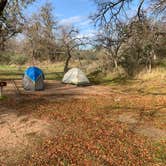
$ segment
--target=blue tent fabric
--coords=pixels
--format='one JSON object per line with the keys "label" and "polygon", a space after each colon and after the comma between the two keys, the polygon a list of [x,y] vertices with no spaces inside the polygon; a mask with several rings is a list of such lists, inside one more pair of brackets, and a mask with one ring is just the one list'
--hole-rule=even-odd
{"label": "blue tent fabric", "polygon": [[34,82],[36,82],[38,78],[42,75],[44,80],[44,75],[42,70],[34,66],[33,66],[31,67],[30,67],[26,70],[24,74],[28,76],[28,78],[32,80]]}

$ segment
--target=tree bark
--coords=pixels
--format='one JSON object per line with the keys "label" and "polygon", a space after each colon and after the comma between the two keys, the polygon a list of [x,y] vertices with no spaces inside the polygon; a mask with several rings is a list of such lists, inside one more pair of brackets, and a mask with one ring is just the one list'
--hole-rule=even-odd
{"label": "tree bark", "polygon": [[0,16],[4,15],[3,14],[3,12],[7,3],[7,0],[0,0]]}
{"label": "tree bark", "polygon": [[118,64],[116,59],[114,59],[114,66],[117,71],[118,68]]}
{"label": "tree bark", "polygon": [[35,50],[33,48],[32,55],[32,65],[35,66]]}
{"label": "tree bark", "polygon": [[145,0],[141,0],[141,1],[138,8],[137,15],[140,22],[141,20],[142,14],[141,13],[142,7]]}
{"label": "tree bark", "polygon": [[149,57],[146,63],[146,68],[148,73],[149,72],[150,73],[152,69],[152,61]]}
{"label": "tree bark", "polygon": [[[0,18],[3,17],[3,12],[7,3],[7,0],[0,0]],[[2,33],[2,23],[0,26],[0,37],[1,35],[0,40],[0,51],[4,51],[5,46],[4,45],[4,41]]]}
{"label": "tree bark", "polygon": [[[0,51],[5,51],[5,42],[3,38],[4,37],[0,37]],[[1,35],[1,30],[0,33]]]}
{"label": "tree bark", "polygon": [[68,56],[65,63],[64,69],[64,73],[66,73],[68,71],[68,67],[70,59],[71,59],[71,55],[70,51],[67,51],[67,54]]}
{"label": "tree bark", "polygon": [[152,62],[153,61],[149,60],[148,67],[148,72],[151,73],[152,69]]}
{"label": "tree bark", "polygon": [[2,95],[3,87],[0,87],[0,98],[2,98]]}

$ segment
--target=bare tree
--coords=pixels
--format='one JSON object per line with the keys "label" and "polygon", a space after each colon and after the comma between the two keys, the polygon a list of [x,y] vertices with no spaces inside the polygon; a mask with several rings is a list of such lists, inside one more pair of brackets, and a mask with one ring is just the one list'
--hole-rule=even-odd
{"label": "bare tree", "polygon": [[4,50],[5,44],[6,41],[16,34],[22,31],[21,30],[21,29],[24,22],[25,21],[22,10],[28,6],[26,5],[28,5],[34,1],[36,0],[16,0],[18,1],[12,0],[0,0],[0,49],[3,50]]}
{"label": "bare tree", "polygon": [[0,0],[0,16],[4,15],[3,14],[4,8],[5,8],[7,4],[7,0]]}
{"label": "bare tree", "polygon": [[[134,3],[134,0],[94,0],[94,1],[97,6],[97,11],[92,17],[93,20],[100,25],[109,24],[112,22],[117,22],[121,20],[121,18],[126,17],[128,17],[128,13],[127,12],[133,1]],[[165,12],[166,10],[166,0],[152,0],[152,2],[149,1],[148,4],[149,6],[147,7],[153,9],[151,10],[153,13],[154,9],[159,12]],[[140,0],[137,6],[135,16],[137,16],[139,20],[140,20],[142,16],[142,12],[145,10],[144,7],[145,0]]]}
{"label": "bare tree", "polygon": [[98,39],[97,39],[100,45],[101,46],[103,47],[108,58],[107,64],[109,65],[113,64],[113,66],[116,70],[118,69],[118,65],[120,60],[120,56],[119,52],[122,45],[125,41],[126,37],[126,35],[125,31],[126,25],[122,23],[117,23],[116,26],[111,26],[103,27],[98,36]]}
{"label": "bare tree", "polygon": [[43,27],[43,33],[42,31],[43,41],[44,46],[45,45],[47,54],[48,56],[48,60],[49,58],[51,62],[55,57],[56,53],[55,49],[56,51],[56,37],[55,32],[57,29],[57,25],[58,23],[56,19],[53,14],[53,8],[51,3],[46,3],[41,9],[41,11],[39,15],[40,15],[41,19],[41,23]]}
{"label": "bare tree", "polygon": [[79,37],[79,31],[72,26],[73,27],[66,27],[68,26],[64,27],[65,26],[61,27],[61,39],[60,39],[62,43],[61,43],[64,50],[64,52],[66,55],[67,56],[64,67],[64,72],[67,72],[68,70],[69,62],[72,57],[73,52],[77,49],[79,49],[79,47],[84,45],[87,43],[85,42],[86,38],[83,38]]}
{"label": "bare tree", "polygon": [[57,22],[52,13],[53,11],[52,5],[48,3],[45,4],[45,5],[41,7],[40,12],[37,14],[32,15],[31,19],[26,24],[24,32],[28,40],[29,46],[29,53],[34,61],[36,59],[45,60],[49,60],[51,61],[54,57],[56,53],[56,44],[55,31],[57,27]]}
{"label": "bare tree", "polygon": [[41,49],[42,51],[41,46],[42,32],[42,28],[41,24],[37,15],[33,15],[32,17],[27,23],[24,27],[25,40],[27,40],[27,42],[25,43],[27,43],[25,47],[29,49],[24,49],[28,51],[26,53],[31,57],[31,61],[34,65],[35,61],[35,60],[40,54]]}
{"label": "bare tree", "polygon": [[152,0],[152,9],[159,14],[160,13],[164,13],[165,15],[166,11],[166,0]]}
{"label": "bare tree", "polygon": [[145,67],[146,67],[148,71],[151,71],[152,66],[154,63],[157,57],[158,56],[156,51],[158,46],[156,46],[160,43],[159,36],[160,35],[159,30],[155,23],[150,20],[146,17],[143,18],[145,19],[141,21],[137,20],[134,20],[127,25],[127,33],[128,35],[125,42],[122,47],[123,52],[122,53],[123,61],[122,59],[121,64],[126,70],[129,75],[133,75],[141,69]]}
{"label": "bare tree", "polygon": [[109,0],[94,0],[94,1],[97,6],[97,11],[92,17],[93,21],[94,20],[97,25],[98,22],[101,27],[104,24],[109,24],[113,21],[116,22],[120,20],[120,16],[125,15],[126,15],[126,9],[130,3],[130,0],[115,0],[117,1]]}
{"label": "bare tree", "polygon": [[[149,71],[151,70],[156,52],[156,47],[158,40],[158,36],[166,32],[159,32],[157,28],[150,21],[146,14],[146,8],[151,15],[153,15],[155,10],[155,12],[161,12],[163,15],[166,10],[166,0],[159,0],[147,1],[145,6],[145,0],[136,1],[137,3],[135,16],[129,17],[128,10],[132,6],[132,2],[136,2],[135,0],[94,0],[97,6],[96,14],[94,14],[92,18],[97,25],[101,28],[106,30],[102,32],[103,39],[102,37],[101,43],[106,49],[108,55],[112,55],[110,57],[115,60],[115,57],[123,57],[119,62],[123,67],[127,69],[127,72],[131,75],[133,75],[133,71],[141,65],[145,65]],[[122,40],[123,42],[119,48],[118,43],[114,42],[114,33],[112,29],[119,31],[116,25],[122,22],[126,22],[125,42]],[[119,55],[119,50],[122,50],[122,55]],[[113,65],[116,66],[116,60]]]}

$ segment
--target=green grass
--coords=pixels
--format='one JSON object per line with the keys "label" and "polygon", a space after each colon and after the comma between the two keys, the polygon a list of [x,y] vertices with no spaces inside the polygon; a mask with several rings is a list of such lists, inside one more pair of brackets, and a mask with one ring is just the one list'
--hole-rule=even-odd
{"label": "green grass", "polygon": [[[22,79],[24,72],[27,67],[28,66],[22,66],[20,67],[12,65],[0,65],[0,79]],[[61,64],[56,64],[58,65],[43,66],[39,66],[43,71],[45,75],[45,78],[48,80],[61,80],[63,76],[63,65]]]}
{"label": "green grass", "polygon": [[5,71],[8,70],[6,71],[14,70],[18,70],[18,67],[14,65],[0,65],[0,71]]}
{"label": "green grass", "polygon": [[7,96],[0,96],[0,100],[4,100],[7,99]]}
{"label": "green grass", "polygon": [[[116,72],[110,74],[106,76],[105,77],[101,71],[97,71],[89,74],[88,77],[90,81],[93,85],[107,85],[113,87],[117,90],[117,87],[120,86],[126,87],[127,88],[122,91],[128,92],[132,90],[133,91],[144,94],[166,94],[165,82],[166,80],[166,73],[164,68],[160,67],[153,69],[151,73],[143,72],[139,74],[137,78],[130,79],[121,74],[121,75]],[[22,66],[20,67],[16,65],[0,65],[0,80],[3,79],[22,79],[25,69],[29,66]],[[42,64],[38,65],[37,66],[42,69],[45,75],[46,80],[61,80],[64,74],[63,75],[63,70],[64,64],[62,63],[58,63],[54,64],[46,65]]]}
{"label": "green grass", "polygon": [[23,73],[25,69],[25,66],[19,68],[18,66],[10,65],[0,65],[0,79],[22,79]]}

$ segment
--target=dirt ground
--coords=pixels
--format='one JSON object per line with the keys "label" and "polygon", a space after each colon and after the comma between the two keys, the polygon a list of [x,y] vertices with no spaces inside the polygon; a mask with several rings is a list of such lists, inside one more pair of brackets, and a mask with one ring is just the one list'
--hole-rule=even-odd
{"label": "dirt ground", "polygon": [[[88,95],[101,95],[103,96],[108,95],[112,93],[110,88],[106,86],[98,85],[89,86],[83,87],[80,86],[80,87],[74,85],[64,84],[59,81],[50,81],[50,80],[45,82],[45,89],[44,91],[40,91],[33,93],[35,92],[29,91],[24,91],[24,89],[22,87],[22,82],[20,81],[15,81],[17,86],[20,91],[21,94],[33,94],[38,95],[49,96],[64,95],[65,97],[69,96],[70,97],[75,97],[73,96],[79,97],[80,95],[81,99],[84,95],[85,97]],[[18,92],[16,89],[14,83],[10,81],[4,91],[5,94],[17,94]]]}
{"label": "dirt ground", "polygon": [[[68,132],[73,134],[74,133],[84,141],[84,134],[90,130],[94,132],[95,126],[92,122],[95,121],[96,125],[96,129],[101,129],[103,124],[104,128],[109,124],[113,124],[113,128],[118,125],[120,125],[118,129],[122,126],[129,134],[126,139],[132,137],[132,133],[142,139],[149,139],[153,141],[161,141],[166,140],[166,96],[160,95],[157,96],[140,94],[135,91],[125,91],[131,87],[125,85],[121,90],[114,87],[101,85],[96,85],[84,87],[79,87],[72,85],[67,85],[57,81],[47,81],[46,86],[44,91],[34,92],[27,92],[22,89],[21,81],[16,81],[20,95],[16,90],[13,83],[9,82],[3,93],[8,97],[0,102],[0,165],[17,165],[22,162],[24,166],[28,164],[33,165],[50,165],[53,163],[45,162],[43,164],[43,158],[58,164],[61,165],[65,164],[64,157],[57,155],[61,152],[56,153],[53,159],[47,158],[48,152],[47,155],[42,153],[39,155],[35,151],[46,141],[49,146],[44,151],[50,151],[50,148],[55,147],[47,140],[58,139],[66,139],[65,135],[68,136]],[[91,154],[92,158],[88,159],[85,157],[87,162],[92,160],[89,164],[105,165],[103,160],[99,161],[100,157],[97,157]],[[73,159],[73,156],[67,157],[67,163],[78,165],[82,164],[83,159]],[[118,161],[115,159],[112,163],[109,158],[105,159],[107,165],[118,165]],[[150,165],[156,165],[147,160],[148,158],[145,154],[146,162]],[[69,147],[63,154],[68,150],[74,155],[75,152]],[[127,161],[122,161],[123,165],[135,165],[133,164],[128,164]],[[141,156],[135,156],[134,154],[133,158],[136,157],[133,161],[137,160]],[[164,165],[165,158],[158,164]],[[62,148],[62,144],[56,144],[56,147]],[[92,136],[88,136],[88,141],[92,141]],[[83,118],[85,124],[80,123]],[[68,139],[67,143],[68,147],[70,143]],[[91,118],[91,123],[87,118]],[[119,135],[123,134],[119,130]],[[83,148],[78,148],[79,152]],[[135,164],[140,165],[140,161]],[[74,141],[75,136],[71,137]],[[133,155],[132,150],[129,154]],[[101,146],[105,146],[104,142]],[[107,154],[103,154],[105,150],[102,153],[103,156]],[[107,128],[108,131],[112,129]],[[63,140],[59,140],[60,143]],[[114,154],[118,156],[120,154]]]}

